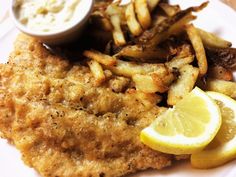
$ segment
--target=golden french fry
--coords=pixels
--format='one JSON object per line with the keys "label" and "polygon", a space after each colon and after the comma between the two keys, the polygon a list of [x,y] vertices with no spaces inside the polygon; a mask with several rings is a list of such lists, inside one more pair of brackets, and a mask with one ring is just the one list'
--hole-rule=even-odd
{"label": "golden french fry", "polygon": [[206,74],[207,73],[208,65],[205,51],[201,38],[198,33],[197,29],[191,24],[186,27],[186,30],[189,38],[192,44],[195,51],[195,54],[198,61],[200,76],[202,76]]}
{"label": "golden french fry", "polygon": [[205,31],[199,28],[197,28],[197,30],[200,36],[205,47],[216,48],[227,48],[232,46],[232,43],[221,38],[212,33]]}
{"label": "golden french fry", "polygon": [[164,12],[169,16],[170,16],[170,17],[175,15],[176,14],[180,11],[180,9],[179,5],[171,5],[167,3],[160,3],[159,5]]}
{"label": "golden french fry", "polygon": [[111,18],[111,22],[114,28],[113,35],[114,41],[117,46],[121,46],[126,44],[126,41],[123,33],[121,29],[120,23],[120,19],[118,15],[114,15],[109,18]]}
{"label": "golden french fry", "polygon": [[127,24],[129,28],[129,29],[134,36],[139,36],[142,32],[142,28],[138,22],[136,18],[134,7],[134,5],[132,1],[127,7],[126,10],[125,14],[127,22]]}
{"label": "golden french fry", "polygon": [[184,45],[180,45],[179,47],[173,49],[173,50],[177,50],[178,51],[173,51],[174,53],[177,52],[175,57],[173,58],[185,58],[193,55],[194,54],[192,50],[192,46],[189,44],[182,44]]}
{"label": "golden french fry", "polygon": [[157,62],[158,61],[163,62],[164,60],[168,55],[167,51],[166,51],[163,49],[151,47],[147,47],[139,45],[133,45],[131,46],[127,46],[122,49],[117,55],[120,56],[122,56],[130,58],[135,61],[139,61],[143,62],[152,60]]}
{"label": "golden french fry", "polygon": [[91,60],[87,62],[88,65],[96,81],[96,86],[98,86],[104,82],[106,78],[104,74],[102,66],[96,61],[95,60]]}
{"label": "golden french fry", "polygon": [[232,71],[228,70],[221,66],[212,66],[214,67],[209,67],[208,71],[207,76],[211,78],[218,79],[222,80],[231,81],[233,80],[233,76]]}
{"label": "golden french fry", "polygon": [[129,77],[131,77],[136,74],[140,74],[144,75],[153,72],[157,72],[161,75],[162,75],[170,71],[164,64],[152,64],[144,63],[130,62],[119,60],[117,58],[117,62],[115,66],[106,66],[107,69],[111,70],[114,74]]}
{"label": "golden french fry", "polygon": [[132,77],[133,82],[134,81],[136,89],[146,93],[153,93],[158,92],[163,93],[167,91],[168,89],[168,85],[165,85],[163,82],[162,78],[154,73],[150,73],[152,74],[146,75],[137,74]]}
{"label": "golden french fry", "polygon": [[110,56],[105,54],[103,54],[97,51],[93,50],[86,50],[88,51],[84,51],[83,55],[88,58],[92,59],[106,66],[111,66],[115,65],[117,60],[116,59],[116,58]]}
{"label": "golden french fry", "polygon": [[152,26],[158,26],[166,21],[168,17],[164,14],[163,15],[159,14],[158,15],[157,17],[154,16],[152,20]]}
{"label": "golden french fry", "polygon": [[171,85],[169,90],[168,92],[168,96],[167,101],[168,105],[174,105],[179,101],[187,94],[192,90],[197,80],[199,72],[199,69],[194,67],[190,65],[186,65],[179,69],[180,75],[176,82]]}
{"label": "golden french fry", "polygon": [[113,37],[114,41],[117,46],[121,46],[126,44],[126,41],[123,33],[121,27],[121,15],[118,7],[116,7],[116,4],[112,4],[110,5],[109,5],[106,11],[106,12],[110,18],[111,23],[113,27]]}
{"label": "golden french fry", "polygon": [[138,41],[142,44],[147,44],[150,46],[156,46],[171,36],[179,33],[183,31],[185,25],[189,23],[191,21],[197,18],[191,14],[193,13],[191,12],[197,12],[201,10],[207,6],[208,4],[208,2],[204,2],[206,3],[203,3],[199,6],[195,7],[191,7],[185,10],[179,12],[175,15],[164,20],[159,24],[154,23],[155,25],[150,29],[145,31],[138,39]]}
{"label": "golden french fry", "polygon": [[148,40],[148,45],[152,46],[156,46],[160,43],[167,39],[168,38],[172,35],[180,33],[182,31],[183,31],[185,25],[187,24],[191,21],[197,18],[190,13],[189,13],[183,17],[172,25],[167,29],[161,32],[162,33],[157,33],[149,42]]}
{"label": "golden french fry", "polygon": [[189,64],[193,62],[194,58],[194,56],[188,56],[190,57],[180,58],[174,58],[170,61],[166,63],[166,66],[171,69],[176,69],[174,68],[178,69],[182,68],[184,66]]}
{"label": "golden french fry", "polygon": [[138,20],[141,25],[143,29],[148,29],[150,27],[151,23],[151,17],[148,7],[147,0],[136,0],[134,1],[135,7],[135,11],[137,15]]}
{"label": "golden french fry", "polygon": [[211,78],[207,78],[206,82],[198,81],[197,86],[204,90],[209,91],[213,91],[217,92],[230,96],[232,98],[236,99],[236,82],[227,81],[216,79]]}
{"label": "golden french fry", "polygon": [[117,59],[116,58],[99,52],[94,50],[87,50],[82,54],[88,58],[92,59],[103,65],[104,65],[105,68],[108,69],[114,73],[114,74],[129,77],[131,77],[136,74],[143,74],[143,75],[154,72],[159,74],[161,76],[170,74],[171,70],[164,64],[153,64],[145,63],[129,62]]}
{"label": "golden french fry", "polygon": [[153,11],[160,1],[161,0],[147,0],[149,10],[152,11]]}
{"label": "golden french fry", "polygon": [[150,75],[146,75],[136,74],[132,77],[133,82],[134,81],[136,89],[143,92],[148,93],[154,93],[158,91],[159,89],[158,82],[156,83]]}

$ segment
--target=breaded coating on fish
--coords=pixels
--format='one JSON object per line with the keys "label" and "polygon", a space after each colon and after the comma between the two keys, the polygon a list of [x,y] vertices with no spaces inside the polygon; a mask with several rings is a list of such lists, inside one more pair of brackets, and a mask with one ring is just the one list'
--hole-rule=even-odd
{"label": "breaded coating on fish", "polygon": [[8,139],[22,154],[22,158],[27,165],[36,169],[42,176],[49,177],[116,177],[121,176],[150,168],[157,169],[161,169],[170,165],[175,158],[173,155],[164,154],[153,150],[142,144],[139,139],[140,131],[147,126],[164,110],[156,105],[160,97],[153,95],[148,95],[139,92],[132,88],[132,82],[127,78],[113,75],[108,71],[104,71],[106,76],[106,80],[101,86],[95,86],[95,80],[88,67],[79,63],[75,64],[58,56],[52,54],[47,50],[43,46],[40,42],[30,37],[20,34],[15,43],[15,50],[11,53],[8,64],[0,64],[0,130],[4,138]]}

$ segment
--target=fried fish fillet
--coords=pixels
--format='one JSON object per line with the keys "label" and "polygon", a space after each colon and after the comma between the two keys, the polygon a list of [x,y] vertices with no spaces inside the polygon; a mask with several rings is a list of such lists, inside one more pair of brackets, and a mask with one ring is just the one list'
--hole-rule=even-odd
{"label": "fried fish fillet", "polygon": [[33,38],[21,34],[17,39],[15,43],[15,50],[11,53],[8,64],[0,64],[0,130],[4,138],[8,139],[22,154],[22,158],[27,165],[36,169],[42,176],[49,177],[115,177],[121,176],[150,168],[159,169],[171,165],[172,160],[175,160],[175,156],[161,153],[153,150],[142,144],[139,139],[139,134],[142,129],[150,124],[163,109],[156,106],[157,98],[140,99],[140,95],[132,87],[128,78],[113,76],[109,71],[105,71],[107,81],[102,85],[98,87],[94,86],[95,81],[88,67],[79,63],[75,64],[58,56],[52,54],[44,48],[42,44]]}

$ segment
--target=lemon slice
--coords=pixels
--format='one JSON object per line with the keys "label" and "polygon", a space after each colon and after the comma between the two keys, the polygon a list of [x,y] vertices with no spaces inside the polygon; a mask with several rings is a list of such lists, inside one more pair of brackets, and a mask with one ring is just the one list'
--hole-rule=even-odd
{"label": "lemon slice", "polygon": [[216,136],[210,144],[202,151],[191,156],[191,165],[197,168],[210,168],[218,166],[223,164],[235,158],[236,158],[236,101],[227,96],[226,95],[214,92],[207,92],[216,102],[220,108],[222,117],[222,124],[220,129]]}
{"label": "lemon slice", "polygon": [[158,117],[150,126],[142,130],[140,138],[142,142],[151,148],[158,151],[166,153],[175,154],[191,154],[199,151],[203,149],[215,136],[219,129],[221,125],[221,116],[220,111],[216,103],[203,91],[196,87],[172,108],[169,109]]}

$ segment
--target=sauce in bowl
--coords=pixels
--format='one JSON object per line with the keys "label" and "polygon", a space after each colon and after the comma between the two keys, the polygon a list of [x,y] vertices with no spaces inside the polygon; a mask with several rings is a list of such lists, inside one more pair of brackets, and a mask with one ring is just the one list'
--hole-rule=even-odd
{"label": "sauce in bowl", "polygon": [[58,44],[66,42],[75,39],[75,36],[80,34],[92,10],[94,0],[12,0],[12,15],[16,25],[22,32],[40,39],[43,42],[51,44]]}
{"label": "sauce in bowl", "polygon": [[16,14],[16,16],[21,24],[32,30],[47,33],[47,32],[58,31],[63,28],[72,24],[75,20],[78,6],[79,6],[80,0],[16,0],[14,6]]}

